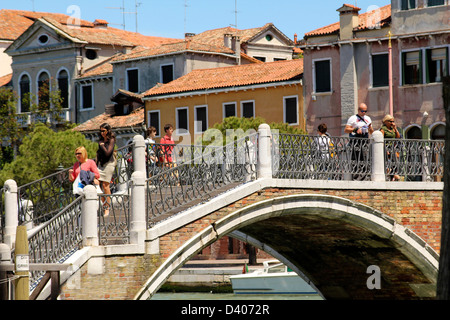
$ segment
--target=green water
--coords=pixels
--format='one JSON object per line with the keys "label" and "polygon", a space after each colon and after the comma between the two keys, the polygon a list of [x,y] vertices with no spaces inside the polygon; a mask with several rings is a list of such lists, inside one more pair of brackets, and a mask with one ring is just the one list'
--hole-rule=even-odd
{"label": "green water", "polygon": [[197,292],[183,292],[177,293],[161,292],[154,295],[151,300],[323,300],[320,295],[236,295],[232,293],[219,293]]}

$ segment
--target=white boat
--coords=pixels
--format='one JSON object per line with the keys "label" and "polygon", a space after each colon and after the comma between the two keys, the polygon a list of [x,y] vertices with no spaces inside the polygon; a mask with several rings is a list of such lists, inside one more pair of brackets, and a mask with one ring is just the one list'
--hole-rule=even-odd
{"label": "white boat", "polygon": [[317,294],[316,290],[294,272],[288,270],[287,266],[277,260],[263,261],[263,269],[258,269],[253,272],[229,276],[234,294]]}

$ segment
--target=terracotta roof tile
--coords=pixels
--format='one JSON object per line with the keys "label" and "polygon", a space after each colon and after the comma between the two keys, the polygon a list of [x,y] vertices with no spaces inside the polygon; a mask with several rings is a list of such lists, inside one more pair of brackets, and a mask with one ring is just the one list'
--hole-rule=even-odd
{"label": "terracotta roof tile", "polygon": [[74,131],[85,132],[98,131],[101,124],[107,122],[113,129],[128,128],[137,126],[141,126],[144,122],[144,108],[142,107],[132,112],[128,115],[116,116],[112,116],[108,114],[104,113],[93,118],[79,125],[73,129]]}
{"label": "terracotta roof tile", "polygon": [[[359,31],[364,30],[375,27],[378,23],[381,28],[389,24],[391,20],[391,5],[387,5],[365,13],[359,14],[359,25],[353,31]],[[305,34],[305,38],[315,36],[326,35],[335,33],[339,32],[340,27],[340,23],[338,22],[316,29]],[[345,6],[355,7],[347,4]],[[358,10],[359,8],[354,7]]]}
{"label": "terracotta roof tile", "polygon": [[141,47],[128,54],[123,54],[115,58],[112,62],[116,62],[128,60],[161,55],[165,54],[182,53],[180,52],[191,51],[217,53],[234,54],[234,51],[229,48],[223,46],[217,46],[198,42],[189,40],[186,40],[177,42],[165,44],[155,47],[149,49]]}
{"label": "terracotta roof tile", "polygon": [[10,82],[12,78],[12,73],[10,74],[8,74],[4,76],[0,77],[0,87],[4,86],[10,83]]}
{"label": "terracotta roof tile", "polygon": [[251,64],[236,66],[224,67],[209,69],[201,69],[195,70],[186,75],[179,78],[162,86],[156,86],[142,94],[145,97],[200,90],[252,85],[290,80],[299,77],[303,72],[303,59],[295,59],[293,60],[281,61],[256,64]]}
{"label": "terracotta roof tile", "polygon": [[[12,41],[16,39],[38,19],[46,16],[55,20],[62,24],[66,24],[71,21],[69,16],[64,14],[43,12],[35,12],[19,10],[14,10],[2,9],[0,12],[0,39]],[[91,22],[83,20],[79,20],[81,26],[88,27],[93,27],[93,24]]]}

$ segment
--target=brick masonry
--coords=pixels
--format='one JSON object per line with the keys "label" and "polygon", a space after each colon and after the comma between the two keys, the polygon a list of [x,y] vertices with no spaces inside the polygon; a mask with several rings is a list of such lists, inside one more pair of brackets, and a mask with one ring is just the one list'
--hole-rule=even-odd
{"label": "brick masonry", "polygon": [[[145,282],[161,263],[185,242],[215,221],[245,206],[261,201],[278,197],[296,194],[325,194],[345,198],[369,206],[382,212],[413,231],[439,253],[442,206],[442,191],[401,191],[339,190],[327,190],[266,188],[248,196],[160,238],[160,255],[113,256],[104,258],[104,273],[94,275],[88,273],[86,264],[74,276],[61,287],[60,299],[69,300],[125,300],[132,299]],[[209,249],[216,250],[221,248]]]}

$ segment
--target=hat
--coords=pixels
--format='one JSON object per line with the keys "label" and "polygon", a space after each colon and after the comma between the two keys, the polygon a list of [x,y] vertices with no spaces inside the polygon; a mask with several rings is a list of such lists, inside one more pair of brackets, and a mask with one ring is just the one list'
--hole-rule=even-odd
{"label": "hat", "polygon": [[382,121],[383,123],[390,120],[394,120],[394,117],[390,115],[386,115],[386,117],[385,115]]}

